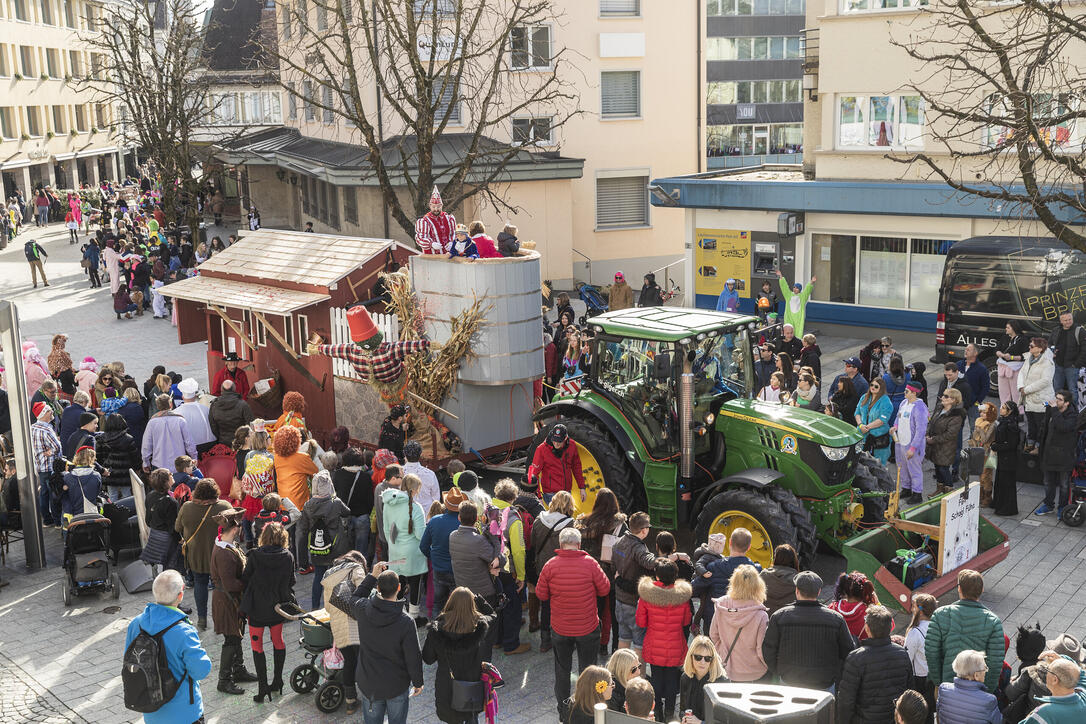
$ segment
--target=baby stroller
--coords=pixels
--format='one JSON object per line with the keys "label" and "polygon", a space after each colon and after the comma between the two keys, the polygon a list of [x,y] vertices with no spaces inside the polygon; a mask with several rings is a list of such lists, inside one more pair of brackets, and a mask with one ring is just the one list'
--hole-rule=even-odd
{"label": "baby stroller", "polygon": [[596,316],[609,310],[609,305],[607,300],[597,288],[587,283],[579,282],[577,288],[579,297],[586,305],[586,315],[581,317],[579,322],[582,326],[586,324],[586,319]]}
{"label": "baby stroller", "polygon": [[342,681],[342,669],[329,669],[324,664],[324,651],[334,648],[329,617],[326,611],[322,609],[307,613],[294,603],[276,604],[275,609],[284,619],[300,621],[302,634],[299,641],[306,653],[309,663],[299,665],[291,672],[289,680],[291,688],[297,693],[305,694],[316,689],[316,706],[322,713],[332,713],[338,710],[345,697]]}
{"label": "baby stroller", "polygon": [[65,573],[62,583],[62,593],[65,606],[71,605],[73,594],[77,596],[87,593],[109,591],[114,600],[119,599],[120,589],[117,575],[112,572],[108,556],[110,545],[110,520],[96,513],[86,513],[75,516],[71,519],[66,535],[63,564]]}
{"label": "baby stroller", "polygon": [[1086,436],[1081,436],[1078,447],[1078,461],[1072,471],[1070,482],[1069,499],[1060,516],[1060,520],[1071,527],[1080,527],[1086,520]]}

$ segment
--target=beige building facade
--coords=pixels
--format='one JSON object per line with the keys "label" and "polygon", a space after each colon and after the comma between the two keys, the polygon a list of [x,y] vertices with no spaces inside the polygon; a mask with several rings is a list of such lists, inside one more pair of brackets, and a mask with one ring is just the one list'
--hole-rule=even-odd
{"label": "beige building facade", "polygon": [[92,90],[76,90],[78,80],[104,71],[106,59],[88,50],[82,40],[110,5],[74,0],[0,0],[0,176],[5,196],[17,189],[25,195],[41,184],[63,189],[120,177],[123,172],[123,152],[111,131],[117,123],[109,104],[96,102]]}

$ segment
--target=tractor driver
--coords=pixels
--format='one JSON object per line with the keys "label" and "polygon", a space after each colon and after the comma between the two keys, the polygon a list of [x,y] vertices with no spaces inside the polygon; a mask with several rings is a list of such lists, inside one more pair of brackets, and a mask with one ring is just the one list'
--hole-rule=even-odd
{"label": "tractor driver", "polygon": [[570,439],[566,426],[558,422],[551,430],[545,442],[536,447],[529,470],[529,480],[537,483],[545,503],[549,504],[554,495],[559,491],[566,490],[570,491],[576,500],[586,501],[585,481],[576,444]]}

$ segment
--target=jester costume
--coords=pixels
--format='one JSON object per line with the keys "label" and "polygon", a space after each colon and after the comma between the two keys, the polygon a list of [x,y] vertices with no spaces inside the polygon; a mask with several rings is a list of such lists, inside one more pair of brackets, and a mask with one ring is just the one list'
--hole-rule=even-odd
{"label": "jester costume", "polygon": [[[415,241],[422,253],[438,255],[447,254],[452,250],[456,220],[452,214],[446,213],[442,210],[442,199],[438,190],[435,185],[430,201],[431,211],[416,221],[415,230]],[[433,211],[436,204],[437,210]]]}

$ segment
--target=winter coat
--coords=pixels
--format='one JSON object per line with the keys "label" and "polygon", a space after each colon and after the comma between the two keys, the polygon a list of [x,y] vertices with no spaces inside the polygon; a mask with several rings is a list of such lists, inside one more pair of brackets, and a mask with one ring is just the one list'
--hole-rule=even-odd
{"label": "winter coat", "polygon": [[109,471],[109,475],[105,477],[104,482],[107,486],[124,487],[131,486],[130,470],[139,471],[141,465],[139,448],[131,434],[123,430],[113,430],[101,434],[97,441],[97,460]]}
{"label": "winter coat", "polygon": [[[726,683],[727,679],[723,677],[714,680],[709,678],[708,674],[702,679],[688,676],[684,673],[680,676],[679,693],[679,705],[678,709],[680,713],[689,709],[698,720],[705,720],[704,702],[705,704],[704,688],[707,684]],[[626,694],[623,689],[623,699]],[[616,692],[618,687],[616,682]]]}
{"label": "winter coat", "polygon": [[638,303],[638,307],[663,306],[662,289],[656,282],[650,283],[645,283],[639,293]]}
{"label": "winter coat", "polygon": [[88,412],[87,408],[77,404],[73,403],[65,408],[61,414],[58,435],[59,439],[63,441],[67,441],[75,431],[79,429],[79,418],[84,412]]}
{"label": "winter coat", "polygon": [[97,452],[96,443],[96,434],[81,428],[75,431],[63,444],[63,455],[66,459],[70,460],[74,459],[76,451],[82,447],[89,447],[93,449]]}
{"label": "winter coat", "polygon": [[530,546],[535,562],[535,569],[538,575],[549,561],[554,558],[559,547],[558,540],[561,530],[575,523],[574,519],[559,512],[553,511],[545,511],[539,515],[533,524],[531,533]]}
{"label": "winter coat", "polygon": [[61,509],[63,515],[81,515],[84,511],[84,498],[94,506],[97,507],[97,498],[102,489],[102,477],[90,467],[77,467],[63,474],[64,486],[61,497]]}
{"label": "winter coat", "polygon": [[966,360],[959,360],[958,364],[959,376],[964,377],[970,388],[973,398],[973,403],[979,405],[983,402],[988,393],[990,385],[990,378],[989,371],[985,365],[978,360],[970,365],[966,370]]}
{"label": "winter coat", "polygon": [[367,467],[350,466],[337,468],[332,474],[332,479],[337,497],[347,505],[352,516],[369,515],[372,511],[374,503],[374,487],[371,476],[372,470]]}
{"label": "winter coat", "polygon": [[452,710],[452,680],[473,682],[481,679],[482,662],[490,660],[491,648],[486,637],[495,619],[494,612],[486,601],[480,597],[476,597],[475,604],[480,614],[474,630],[465,634],[448,632],[444,628],[444,620],[440,617],[427,626],[426,638],[422,651],[422,661],[428,664],[437,664],[434,695],[438,719],[447,724],[460,724],[471,719],[465,713]]}
{"label": "winter coat", "polygon": [[692,593],[690,583],[679,579],[673,586],[664,586],[646,576],[639,580],[637,591],[639,598],[635,617],[636,625],[645,629],[642,656],[643,660],[651,665],[677,667],[683,665],[688,643],[683,629],[691,623],[692,615],[689,603]]}
{"label": "winter coat", "polygon": [[940,399],[943,393],[950,387],[958,390],[962,398],[962,407],[967,409],[973,406],[975,402],[973,390],[969,383],[963,375],[959,374],[953,383],[950,385],[944,375],[941,379],[936,400],[936,407],[938,407]]}
{"label": "winter coat", "polygon": [[843,599],[834,601],[827,607],[840,614],[844,619],[851,635],[858,641],[866,637],[864,631],[866,621],[867,603],[861,602],[852,603]]}
{"label": "winter coat", "polygon": [[945,412],[940,406],[934,413],[928,424],[926,436],[931,439],[927,441],[927,456],[936,466],[952,466],[959,455],[958,444],[958,435],[965,422],[966,415],[962,407],[954,407]]}
{"label": "winter coat", "polygon": [[855,642],[843,618],[838,614],[815,601],[797,600],[795,604],[780,609],[770,617],[763,643],[762,654],[769,671],[780,678],[787,685],[821,689],[825,689],[839,679],[845,658],[855,648]]}
{"label": "winter coat", "polygon": [[600,625],[595,599],[609,595],[611,586],[599,563],[583,550],[559,549],[556,554],[541,570],[535,592],[540,601],[550,601],[552,629],[558,635],[572,638],[586,635],[597,629]]}
{"label": "winter coat", "polygon": [[173,724],[198,721],[204,714],[200,682],[210,674],[212,667],[211,660],[202,646],[198,632],[187,620],[186,615],[176,608],[149,602],[143,612],[128,624],[125,645],[125,651],[141,631],[153,635],[165,630],[162,640],[166,655],[167,665],[174,677],[181,685],[171,699],[155,712],[145,713],[143,717],[144,724]]}
{"label": "winter coat", "polygon": [[[349,509],[340,499],[332,497],[315,497],[309,499],[303,507],[298,524],[295,538],[300,566],[305,568],[308,564],[329,566],[334,559],[354,548],[353,526],[344,518],[350,515]],[[322,527],[326,534],[331,536],[333,540],[331,547],[327,553],[315,553],[310,550],[311,532]],[[322,545],[329,544],[326,539]]]}
{"label": "winter coat", "polygon": [[829,400],[835,405],[842,420],[850,424],[854,423],[856,410],[859,400],[859,395],[855,393],[848,395],[838,389],[835,383],[834,388]]}
{"label": "winter coat", "polygon": [[382,521],[384,536],[389,546],[388,555],[389,567],[403,577],[427,573],[428,567],[426,557],[421,553],[420,545],[426,524],[425,514],[420,504],[411,500],[407,492],[397,488],[389,488],[382,493],[383,509]]}
{"label": "winter coat", "polygon": [[762,653],[762,646],[769,619],[766,605],[751,600],[739,601],[726,596],[712,600],[715,610],[709,631],[709,635],[720,657],[728,679],[734,682],[753,682],[765,675],[767,668]]}
{"label": "winter coat", "polygon": [[210,573],[211,556],[217,534],[217,525],[213,519],[218,514],[231,509],[231,505],[223,500],[216,500],[209,504],[193,501],[186,502],[180,508],[175,524],[175,530],[181,537],[183,543],[187,542],[185,549],[185,562],[193,573]]}
{"label": "winter coat", "polygon": [[654,573],[655,565],[655,556],[647,547],[643,540],[630,532],[626,532],[612,547],[612,562],[615,572],[614,586],[616,601],[632,606],[638,604],[638,583],[643,576]]}
{"label": "winter coat", "polygon": [[404,600],[389,601],[371,594],[376,585],[376,577],[368,575],[350,599],[351,613],[357,624],[360,644],[359,661],[356,671],[356,682],[361,693],[369,700],[387,700],[401,695],[411,686],[422,687],[424,683],[421,652],[415,623],[404,610]]}
{"label": "winter coat", "polygon": [[239,427],[249,424],[254,418],[254,414],[249,406],[235,390],[225,391],[211,403],[208,414],[208,421],[212,433],[220,443],[230,446]]}
{"label": "winter coat", "polygon": [[295,583],[295,559],[288,549],[277,546],[267,545],[252,549],[248,552],[242,578],[245,584],[240,610],[245,615],[250,626],[257,627],[265,627],[284,623],[284,618],[273,609],[278,604],[296,602],[293,590]]}
{"label": "winter coat", "polygon": [[756,389],[760,390],[770,385],[771,377],[776,370],[775,356],[768,360],[763,360],[760,356],[755,360],[754,367],[756,383]]}
{"label": "winter coat", "polygon": [[548,442],[538,445],[535,450],[531,464],[539,469],[539,475],[542,494],[552,494],[564,490],[571,491],[571,480],[575,479],[579,489],[585,489],[585,482],[578,453],[572,441],[568,441],[563,449],[558,451]]}
{"label": "winter coat", "polygon": [[184,455],[197,459],[196,445],[188,430],[185,418],[173,412],[159,412],[148,421],[141,446],[144,467],[163,467],[172,471],[176,457]]}
{"label": "winter coat", "polygon": [[908,654],[904,648],[891,642],[888,638],[866,639],[846,658],[837,695],[837,724],[883,724],[894,721],[895,701],[910,684],[912,669]]}
{"label": "winter coat", "polygon": [[212,552],[210,571],[214,589],[212,596],[212,614],[215,634],[227,636],[242,636],[244,620],[240,612],[241,600],[245,587],[242,579],[246,558],[237,544],[225,544],[218,540]]}
{"label": "winter coat", "polygon": [[176,535],[174,526],[179,509],[178,503],[171,495],[153,490],[148,490],[145,503],[146,517],[146,523],[149,529],[168,532],[172,536]]}
{"label": "winter coat", "polygon": [[1003,720],[998,707],[996,696],[986,691],[982,683],[955,677],[953,683],[944,683],[939,686],[937,709],[939,724],[1000,724]]}
{"label": "winter coat", "polygon": [[1077,430],[1078,420],[1074,405],[1069,405],[1063,413],[1053,406],[1048,408],[1044,440],[1041,451],[1041,468],[1046,471],[1068,473],[1074,468],[1077,456],[1078,434]]}
{"label": "winter coat", "polygon": [[1038,359],[1034,360],[1031,355],[1027,354],[1026,359],[1018,374],[1017,386],[1022,394],[1021,406],[1027,412],[1045,412],[1045,403],[1051,401],[1055,394],[1053,387],[1054,367],[1051,353],[1046,350]]}
{"label": "winter coat", "polygon": [[802,347],[797,362],[797,368],[806,366],[811,367],[817,380],[822,383],[821,364],[820,360],[822,353],[820,348],[816,343],[815,345]]}
{"label": "winter coat", "polygon": [[1008,683],[1004,690],[1004,694],[1009,703],[1004,712],[1007,721],[1012,722],[1019,721],[1040,704],[1040,697],[1047,697],[1052,695],[1046,683],[1047,668],[1034,664],[1020,669],[1019,674]]}
{"label": "winter coat", "polygon": [[453,573],[449,542],[451,534],[459,528],[458,513],[446,511],[441,514],[433,516],[427,523],[420,542],[419,548],[422,554],[430,561],[434,571],[449,574]]}
{"label": "winter coat", "polygon": [[466,587],[478,596],[488,597],[496,594],[494,583],[489,571],[491,562],[497,557],[502,562],[500,542],[478,533],[474,527],[461,525],[451,533],[449,540],[449,548],[453,572],[456,585]]}
{"label": "winter coat", "polygon": [[999,617],[978,601],[963,599],[936,609],[930,622],[925,643],[925,656],[929,669],[928,680],[936,684],[953,681],[954,676],[952,664],[957,653],[967,649],[985,652],[988,671],[984,684],[989,691],[995,691],[998,681],[1005,652],[1005,645],[1002,624]]}
{"label": "winter coat", "polygon": [[503,257],[511,257],[516,256],[520,248],[520,243],[517,237],[502,230],[497,237],[497,242],[499,251]]}
{"label": "winter coat", "polygon": [[1070,330],[1064,330],[1062,325],[1058,325],[1048,336],[1049,349],[1053,350],[1053,362],[1065,367],[1086,367],[1086,331],[1079,324],[1073,324]]}
{"label": "winter coat", "polygon": [[[366,569],[362,564],[347,560],[334,565],[323,575],[322,582],[325,603],[331,601],[332,594],[337,585],[350,577],[349,583],[353,591],[366,578]],[[325,607],[329,615],[334,646],[341,649],[349,646],[357,646],[359,642],[357,625],[349,615],[335,606],[330,604]]]}
{"label": "winter coat", "polygon": [[633,295],[632,288],[624,281],[619,282],[614,282],[609,289],[608,298],[608,307],[610,311],[625,309],[633,307]]}
{"label": "winter coat", "polygon": [[117,411],[125,420],[128,426],[128,431],[134,441],[137,448],[140,446],[146,424],[146,416],[142,405],[131,401],[127,401]]}
{"label": "winter coat", "polygon": [[767,595],[765,604],[770,615],[776,611],[795,602],[795,591],[794,578],[798,572],[793,568],[786,566],[773,566],[768,569],[763,570],[760,575],[766,586]]}
{"label": "winter coat", "polygon": [[695,585],[695,590],[699,592],[708,590],[712,598],[719,598],[726,595],[731,576],[740,565],[751,565],[761,573],[761,566],[746,556],[728,556],[704,566],[711,575],[710,579],[699,578]]}

